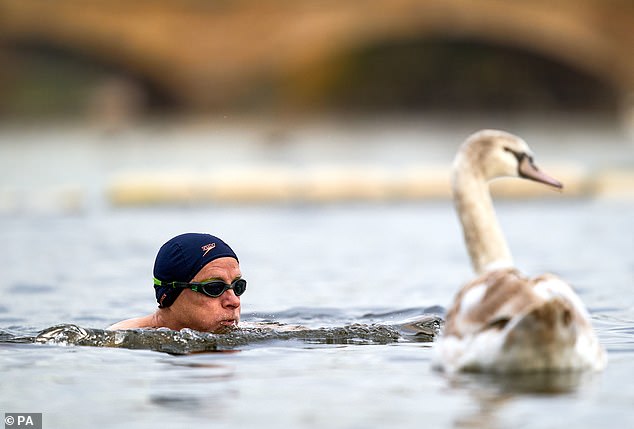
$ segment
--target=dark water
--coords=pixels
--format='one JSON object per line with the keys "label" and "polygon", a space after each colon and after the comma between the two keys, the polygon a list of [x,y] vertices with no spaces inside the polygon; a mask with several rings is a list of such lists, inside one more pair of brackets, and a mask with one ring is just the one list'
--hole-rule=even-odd
{"label": "dark water", "polygon": [[[100,210],[78,216],[3,216],[0,228],[2,270],[0,312],[0,408],[6,412],[43,412],[45,428],[90,427],[183,427],[187,425],[222,427],[299,427],[303,428],[434,427],[484,428],[627,427],[634,425],[634,389],[629,381],[634,375],[634,206],[631,202],[556,200],[527,202],[499,202],[496,207],[518,265],[527,275],[553,271],[573,284],[590,310],[598,335],[610,354],[606,371],[596,374],[551,374],[504,378],[481,375],[445,376],[430,369],[431,336],[438,330],[439,316],[458,287],[472,276],[450,202],[415,204],[348,204],[324,206],[225,206],[194,209]],[[156,250],[167,238],[184,231],[209,231],[223,236],[240,255],[243,273],[250,286],[243,298],[242,328],[228,334],[161,331],[106,332],[103,328],[121,319],[154,311],[151,270]]]}

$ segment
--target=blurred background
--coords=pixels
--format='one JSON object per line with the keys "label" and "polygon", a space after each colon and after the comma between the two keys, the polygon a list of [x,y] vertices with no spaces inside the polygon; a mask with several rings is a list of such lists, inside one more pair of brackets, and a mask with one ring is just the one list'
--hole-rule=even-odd
{"label": "blurred background", "polygon": [[0,0],[0,208],[5,212],[48,210],[84,210],[86,206],[257,200],[397,199],[447,196],[446,171],[458,144],[473,130],[496,127],[521,134],[570,184],[570,196],[603,194],[632,197],[634,95],[634,3],[630,0],[542,0],[520,1],[478,0],[325,0],[148,1]]}

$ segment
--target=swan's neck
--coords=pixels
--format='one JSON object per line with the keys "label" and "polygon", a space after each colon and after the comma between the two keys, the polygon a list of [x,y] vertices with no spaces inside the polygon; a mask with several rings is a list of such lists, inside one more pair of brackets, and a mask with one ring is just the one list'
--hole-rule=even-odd
{"label": "swan's neck", "polygon": [[453,193],[454,203],[462,226],[465,241],[474,270],[478,273],[493,269],[513,266],[512,258],[494,210],[487,181],[483,173],[475,168],[462,157],[458,157],[454,166],[453,187]]}

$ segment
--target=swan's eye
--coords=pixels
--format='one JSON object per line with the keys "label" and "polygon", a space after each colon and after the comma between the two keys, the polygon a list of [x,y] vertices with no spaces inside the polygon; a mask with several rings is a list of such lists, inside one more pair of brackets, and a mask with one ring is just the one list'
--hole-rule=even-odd
{"label": "swan's eye", "polygon": [[528,157],[532,165],[532,157],[523,152],[518,152],[510,148],[504,146],[504,150],[511,153],[516,159],[519,163],[526,157]]}

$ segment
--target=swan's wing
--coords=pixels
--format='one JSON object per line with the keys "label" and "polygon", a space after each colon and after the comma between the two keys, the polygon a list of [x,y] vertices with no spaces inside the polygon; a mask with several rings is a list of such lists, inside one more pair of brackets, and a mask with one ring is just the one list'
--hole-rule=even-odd
{"label": "swan's wing", "polygon": [[507,269],[488,272],[466,285],[459,291],[447,313],[444,336],[455,336],[460,338],[478,333],[489,329],[496,330],[503,329],[510,320],[519,314],[523,314],[541,300],[533,291],[534,285],[532,281],[521,276],[516,269]]}
{"label": "swan's wing", "polygon": [[544,275],[531,280],[523,277],[515,270],[509,269],[486,273],[464,287],[457,295],[447,314],[444,334],[436,351],[436,366],[450,371],[463,369],[501,371],[520,371],[601,368],[605,365],[605,355],[593,331],[587,311],[579,298],[568,284],[553,275]]}

